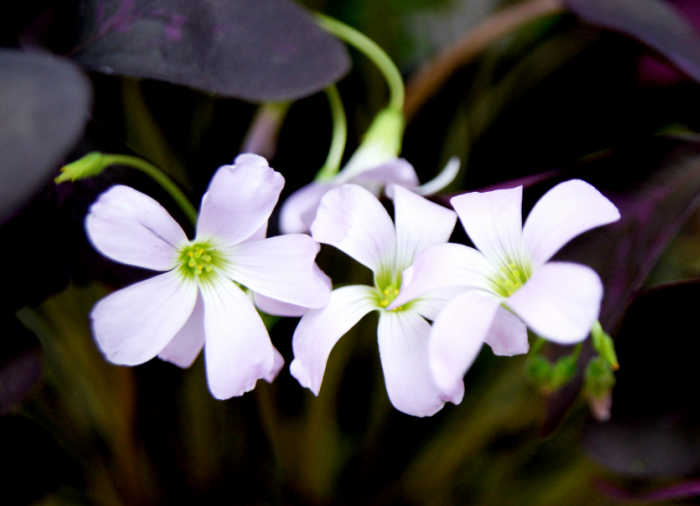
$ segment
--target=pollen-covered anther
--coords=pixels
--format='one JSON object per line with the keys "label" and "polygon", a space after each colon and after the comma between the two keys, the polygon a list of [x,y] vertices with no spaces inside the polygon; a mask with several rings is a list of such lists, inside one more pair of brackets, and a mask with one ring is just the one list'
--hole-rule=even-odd
{"label": "pollen-covered anther", "polygon": [[222,255],[208,242],[188,244],[181,249],[178,256],[180,273],[186,278],[196,278],[200,280],[205,280],[209,275],[214,273],[216,268],[221,267],[224,263]]}

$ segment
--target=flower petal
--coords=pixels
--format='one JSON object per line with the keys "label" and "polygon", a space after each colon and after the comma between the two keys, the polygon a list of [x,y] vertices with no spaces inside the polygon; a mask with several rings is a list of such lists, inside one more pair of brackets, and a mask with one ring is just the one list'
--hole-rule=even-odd
{"label": "flower petal", "polygon": [[378,334],[379,350],[385,382],[390,401],[396,409],[413,416],[431,416],[441,409],[447,399],[456,404],[462,402],[463,390],[455,392],[453,396],[448,397],[438,389],[432,377],[428,362],[428,340],[431,326],[417,313],[412,311],[392,312],[383,311],[379,317]]}
{"label": "flower petal", "polygon": [[336,176],[337,183],[345,183],[371,169],[394,159],[395,155],[392,146],[388,146],[382,142],[363,142],[352,155],[340,172]]}
{"label": "flower petal", "polygon": [[394,158],[390,160],[362,172],[347,182],[353,182],[369,188],[378,192],[380,187],[393,184],[408,188],[413,188],[417,187],[419,181],[414,168],[406,159]]}
{"label": "flower petal", "polygon": [[523,236],[525,244],[535,265],[542,264],[552,257],[559,249],[573,238],[593,228],[617,221],[621,216],[615,205],[591,185],[581,180],[571,180],[556,185],[540,198],[528,216],[523,229]]}
{"label": "flower petal", "polygon": [[309,311],[309,308],[287,303],[262,295],[258,293],[254,293],[254,305],[260,310],[270,315],[286,317],[297,317],[302,315]]}
{"label": "flower petal", "polygon": [[331,294],[328,305],[322,309],[311,310],[302,317],[294,333],[292,342],[294,358],[290,366],[291,373],[303,387],[309,388],[314,394],[318,395],[328,358],[332,349],[339,339],[347,332],[365,315],[376,308],[373,298],[373,290],[370,286],[358,285],[351,285],[334,290]]}
{"label": "flower petal", "polygon": [[549,340],[563,344],[569,344],[579,342],[587,336],[598,316],[603,292],[602,284],[597,274],[589,267],[573,263],[557,262],[548,262],[535,271],[527,283],[507,299],[507,305],[536,333]]}
{"label": "flower petal", "polygon": [[421,195],[432,195],[438,193],[452,183],[459,172],[460,166],[460,162],[457,157],[450,158],[445,166],[440,173],[431,180],[418,187],[415,191]]}
{"label": "flower petal", "polygon": [[433,325],[428,347],[430,367],[437,385],[443,392],[450,393],[463,389],[463,377],[477,356],[492,325],[501,303],[500,299],[490,294],[476,290],[468,290],[452,300],[438,316]]}
{"label": "flower petal", "polygon": [[515,260],[522,260],[522,223],[521,214],[522,186],[509,189],[467,193],[454,197],[449,201],[457,212],[468,235],[475,245],[486,257],[490,262],[502,265]]}
{"label": "flower petal", "polygon": [[197,239],[217,238],[227,244],[236,244],[248,238],[260,229],[268,220],[284,184],[284,178],[277,172],[270,168],[264,158],[253,154],[242,154],[237,157],[233,165],[225,165],[219,168],[213,177],[202,203],[197,225]]}
{"label": "flower petal", "polygon": [[200,286],[204,305],[205,357],[208,385],[213,396],[218,399],[225,399],[235,396],[239,396],[253,389],[258,379],[263,378],[271,382],[279,369],[279,361],[266,329],[251,300],[231,281],[224,279],[218,279],[213,282]]}
{"label": "flower petal", "polygon": [[505,308],[500,306],[497,311],[492,324],[486,336],[485,341],[491,348],[495,355],[504,356],[512,356],[527,353],[529,349],[529,345],[526,325],[516,316]]}
{"label": "flower petal", "polygon": [[336,186],[335,184],[313,182],[301,188],[290,195],[283,204],[280,211],[279,224],[280,229],[284,234],[293,233],[303,233],[309,231],[315,217],[321,199],[325,193]]}
{"label": "flower petal", "polygon": [[150,197],[128,186],[117,185],[104,192],[91,207],[85,221],[87,234],[93,246],[105,256],[122,263],[162,271],[171,269],[176,263],[176,248],[188,240],[183,230],[160,204]]}
{"label": "flower petal", "polygon": [[410,301],[423,296],[432,291],[451,287],[478,288],[488,290],[489,286],[488,277],[492,271],[492,267],[479,250],[470,247],[453,243],[445,243],[432,246],[419,253],[411,266],[403,272],[401,292],[387,309],[393,309]]}
{"label": "flower petal", "polygon": [[425,318],[429,320],[434,320],[443,309],[458,295],[465,291],[464,287],[446,287],[433,290],[413,300],[411,303],[410,309],[418,313]]}
{"label": "flower petal", "polygon": [[393,222],[376,197],[364,188],[356,185],[347,184],[327,192],[322,199],[315,219],[311,229],[313,238],[320,242],[336,247],[375,272],[384,268],[389,268],[394,261],[395,251],[395,234]]}
{"label": "flower petal", "polygon": [[255,292],[285,302],[305,307],[320,308],[327,304],[331,288],[330,280],[313,262],[320,248],[319,244],[306,234],[289,234],[257,241],[244,242],[227,248],[226,253],[230,260],[225,269],[226,274],[236,281],[246,286]]}
{"label": "flower petal", "polygon": [[169,271],[129,286],[113,293],[98,301],[91,312],[92,330],[96,341],[102,352],[110,362],[123,365],[136,365],[148,361],[162,351],[184,325],[193,311],[197,296],[197,286],[193,283],[183,282],[179,274],[174,271]]}
{"label": "flower petal", "polygon": [[201,296],[198,296],[194,309],[188,320],[169,343],[158,355],[160,359],[170,362],[182,368],[186,368],[190,367],[203,347],[205,339],[204,330],[204,310]]}
{"label": "flower petal", "polygon": [[454,212],[444,207],[434,203],[400,186],[392,186],[395,211],[396,236],[397,240],[396,257],[396,265],[399,270],[403,270],[413,262],[415,255],[430,246],[446,242],[452,233],[457,218]]}

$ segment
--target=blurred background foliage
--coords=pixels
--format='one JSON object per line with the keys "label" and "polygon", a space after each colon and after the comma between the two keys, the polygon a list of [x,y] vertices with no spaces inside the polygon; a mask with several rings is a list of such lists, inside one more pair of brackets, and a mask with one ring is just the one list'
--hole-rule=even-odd
{"label": "blurred background foliage", "polygon": [[[369,504],[588,505],[628,503],[692,504],[700,493],[700,420],[697,405],[698,324],[695,313],[700,293],[700,125],[700,87],[691,77],[633,38],[587,24],[568,11],[534,18],[494,39],[411,111],[401,154],[415,166],[423,182],[433,177],[451,155],[461,158],[463,168],[450,193],[496,186],[519,180],[526,184],[524,213],[554,183],[575,176],[591,181],[620,206],[622,222],[576,239],[560,255],[595,267],[607,285],[601,320],[617,344],[620,363],[609,422],[596,422],[580,392],[581,377],[554,395],[543,395],[526,379],[526,357],[498,358],[485,348],[467,375],[465,400],[423,420],[392,410],[383,385],[372,315],[363,320],[333,350],[319,398],[315,398],[283,370],[273,384],[259,383],[254,392],[221,403],[207,393],[201,356],[189,371],[156,360],[131,369],[105,363],[90,336],[88,315],[93,303],[108,292],[149,275],[145,272],[108,262],[91,249],[81,223],[92,200],[113,183],[127,183],[157,198],[188,229],[186,220],[161,189],[128,168],[112,168],[96,178],[55,187],[49,180],[62,164],[93,150],[135,154],[166,170],[196,205],[216,167],[230,162],[244,146],[258,104],[169,82],[88,71],[94,103],[82,137],[51,168],[47,182],[2,225],[7,298],[0,362],[0,446],[6,470],[0,479],[1,504],[71,505],[210,504]],[[306,0],[299,5],[334,16],[368,35],[388,52],[407,79],[497,13],[519,3],[496,0]],[[322,92],[293,99],[275,137],[267,138],[271,164],[286,177],[284,197],[311,180],[325,159],[332,127]],[[338,84],[349,122],[348,157],[388,95],[380,74],[365,58],[350,49],[352,65]],[[65,55],[77,28],[60,6],[29,2],[10,22],[1,42],[8,47],[27,49],[38,41]],[[370,274],[326,247],[318,261],[337,283],[366,278]],[[284,318],[271,327],[272,340],[289,364],[294,320]],[[700,11],[693,0],[667,2],[691,25],[700,26]],[[329,82],[343,74],[341,56],[336,71]],[[632,6],[643,15],[649,1]],[[273,215],[269,234],[278,230]],[[454,238],[467,240],[460,229]]]}

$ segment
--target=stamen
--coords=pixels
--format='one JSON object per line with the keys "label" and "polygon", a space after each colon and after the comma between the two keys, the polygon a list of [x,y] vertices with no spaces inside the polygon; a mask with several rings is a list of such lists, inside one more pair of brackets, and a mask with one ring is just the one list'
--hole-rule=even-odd
{"label": "stamen", "polygon": [[208,242],[199,242],[201,243],[189,244],[181,249],[178,256],[179,264],[179,271],[185,278],[192,279],[199,281],[208,281],[215,273],[217,268],[223,267],[226,262],[220,252]]}

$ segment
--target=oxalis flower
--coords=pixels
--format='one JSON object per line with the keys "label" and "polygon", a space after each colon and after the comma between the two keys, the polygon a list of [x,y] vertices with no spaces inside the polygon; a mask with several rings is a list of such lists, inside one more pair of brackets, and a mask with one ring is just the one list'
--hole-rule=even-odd
{"label": "oxalis flower", "polygon": [[430,366],[436,382],[443,391],[449,392],[463,385],[461,380],[485,341],[497,355],[513,355],[528,352],[527,326],[545,339],[562,344],[571,344],[584,339],[597,319],[603,292],[602,284],[597,274],[589,267],[573,263],[548,261],[560,248],[574,237],[592,228],[616,221],[621,217],[616,207],[590,184],[580,180],[571,180],[553,187],[536,203],[523,227],[521,217],[522,187],[481,193],[477,192],[456,196],[450,200],[468,235],[478,249],[451,243],[437,245],[423,251],[403,274],[403,286],[400,294],[390,307],[396,307],[423,294],[445,287],[461,287],[462,291],[440,313],[434,322],[429,345]]}
{"label": "oxalis flower", "polygon": [[283,203],[280,214],[280,229],[285,233],[299,233],[308,231],[315,217],[321,198],[330,190],[348,183],[360,185],[378,196],[384,187],[392,185],[400,185],[422,195],[430,195],[438,192],[452,182],[457,174],[460,164],[457,158],[450,159],[444,168],[433,180],[421,185],[414,168],[409,162],[396,156],[400,149],[401,137],[403,129],[403,118],[402,113],[388,109],[381,112],[374,121],[362,143],[339,173],[330,179],[314,181],[291,194]]}
{"label": "oxalis flower", "polygon": [[93,246],[104,255],[119,262],[165,272],[110,294],[99,301],[91,312],[92,330],[98,346],[110,362],[125,365],[141,364],[157,356],[182,367],[189,367],[204,345],[208,385],[214,397],[222,399],[240,395],[252,389],[259,377],[272,382],[284,361],[271,342],[266,329],[250,298],[237,283],[279,303],[314,308],[323,307],[328,301],[330,289],[328,278],[313,263],[320,246],[310,236],[295,234],[264,239],[266,226],[284,183],[283,177],[268,166],[265,158],[245,153],[237,157],[233,165],[225,165],[217,170],[202,201],[194,240],[188,240],[180,226],[155,200],[127,186],[114,186],[100,196],[92,206],[86,219],[86,229]]}
{"label": "oxalis flower", "polygon": [[293,337],[294,359],[290,367],[292,375],[305,387],[318,395],[329,354],[336,342],[365,315],[374,310],[379,312],[378,336],[379,350],[385,382],[390,401],[399,410],[415,416],[429,416],[440,410],[445,401],[460,402],[463,390],[444,393],[437,388],[428,366],[427,356],[430,325],[425,318],[432,318],[448,299],[452,291],[436,291],[414,300],[405,300],[401,306],[388,310],[389,306],[399,293],[402,271],[411,264],[416,253],[431,245],[446,242],[454,227],[457,218],[452,211],[433,203],[401,187],[394,187],[393,195],[396,226],[375,196],[358,185],[345,185],[328,192],[323,198],[311,230],[313,237],[320,242],[334,246],[372,270],[374,274],[374,286],[350,285],[333,290],[327,307],[308,311],[300,320]]}

